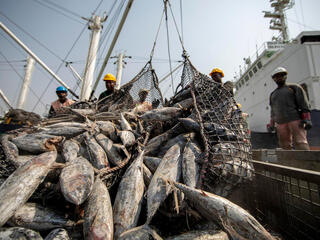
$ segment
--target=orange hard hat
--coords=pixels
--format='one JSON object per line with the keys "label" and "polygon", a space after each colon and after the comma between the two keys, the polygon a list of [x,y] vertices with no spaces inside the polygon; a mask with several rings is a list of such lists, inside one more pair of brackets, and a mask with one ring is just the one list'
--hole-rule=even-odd
{"label": "orange hard hat", "polygon": [[223,78],[224,76],[224,74],[222,70],[218,68],[214,68],[210,73],[209,75],[212,76],[213,73],[217,73],[216,72],[221,74]]}

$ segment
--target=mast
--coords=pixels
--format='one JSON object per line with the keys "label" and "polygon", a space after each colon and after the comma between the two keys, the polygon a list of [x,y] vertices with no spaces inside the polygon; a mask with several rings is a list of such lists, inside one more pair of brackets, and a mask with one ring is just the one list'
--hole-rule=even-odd
{"label": "mast", "polygon": [[101,22],[102,23],[106,20],[106,16],[105,16],[101,18],[98,16],[93,15],[88,21],[89,21],[89,26],[88,28],[92,31],[91,36],[90,44],[88,52],[86,64],[82,85],[80,96],[80,100],[82,101],[89,100],[90,95],[92,88],[92,86],[94,71],[96,63],[96,59],[97,53],[100,37],[102,26]]}
{"label": "mast", "polygon": [[99,82],[109,59],[110,57],[116,42],[121,31],[125,21],[131,8],[132,4],[134,0],[129,0],[129,1],[123,14],[122,18],[120,22],[117,30],[114,37],[107,54],[101,68],[91,93],[90,98],[92,97]]}
{"label": "mast", "polygon": [[79,97],[71,90],[69,86],[60,79],[45,63],[39,58],[19,39],[1,22],[0,23],[0,27],[19,45],[33,58],[52,76],[62,85],[67,88],[69,92],[77,98]]}
{"label": "mast", "polygon": [[112,58],[117,58],[117,61],[114,63],[117,63],[117,68],[116,81],[117,79],[115,89],[120,89],[121,85],[122,75],[124,64],[126,64],[126,62],[122,59],[127,58],[131,58],[131,56],[127,56],[122,53],[121,53],[117,56],[109,57]]}
{"label": "mast", "polygon": [[1,89],[0,90],[0,97],[1,97],[8,107],[9,108],[11,109],[12,107],[9,101],[3,93]]}
{"label": "mast", "polygon": [[287,26],[285,13],[284,12],[289,9],[293,7],[294,3],[294,0],[270,0],[271,4],[271,7],[274,8],[273,12],[267,11],[262,11],[265,13],[264,17],[267,18],[271,18],[269,28],[273,30],[279,30],[281,33],[282,39],[277,39],[278,41],[287,42],[289,41],[288,27]]}
{"label": "mast", "polygon": [[31,78],[34,67],[35,60],[29,56],[27,58],[27,63],[25,67],[25,74],[23,82],[21,89],[20,95],[18,100],[17,107],[19,109],[23,109],[23,106],[25,102],[31,80]]}

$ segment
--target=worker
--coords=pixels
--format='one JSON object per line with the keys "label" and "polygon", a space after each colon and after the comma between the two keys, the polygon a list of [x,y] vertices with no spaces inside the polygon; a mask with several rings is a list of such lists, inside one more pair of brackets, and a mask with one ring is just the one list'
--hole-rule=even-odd
{"label": "worker", "polygon": [[234,86],[232,82],[230,81],[228,81],[223,84],[222,79],[224,77],[224,73],[221,69],[217,68],[214,68],[209,74],[214,81],[221,84],[224,88],[228,90],[229,91],[233,98],[234,95],[233,90]]}
{"label": "worker", "polygon": [[137,114],[140,114],[150,110],[152,110],[152,104],[150,102],[146,101],[147,97],[149,93],[149,90],[148,90],[144,88],[140,89],[138,94],[139,98],[139,100],[135,102],[134,103],[134,109],[131,111]]}
{"label": "worker", "polygon": [[68,107],[72,105],[76,101],[67,98],[67,90],[65,87],[61,86],[60,86],[56,88],[56,93],[59,99],[53,102],[52,103],[49,112],[49,117],[55,116],[55,115],[63,113],[66,111],[65,107]]}
{"label": "worker", "polygon": [[103,80],[105,81],[105,85],[107,90],[101,93],[98,100],[104,99],[105,98],[109,96],[114,93],[115,89],[116,82],[116,78],[113,74],[109,73],[105,75]]}
{"label": "worker", "polygon": [[272,132],[276,127],[279,145],[282,149],[292,149],[292,145],[293,143],[296,150],[309,150],[309,147],[307,139],[307,134],[306,130],[310,129],[312,125],[310,113],[310,106],[306,96],[306,94],[302,87],[297,84],[290,83],[286,83],[288,71],[283,67],[279,67],[274,70],[271,77],[278,86],[270,95],[271,116],[270,123],[266,125],[269,132]]}

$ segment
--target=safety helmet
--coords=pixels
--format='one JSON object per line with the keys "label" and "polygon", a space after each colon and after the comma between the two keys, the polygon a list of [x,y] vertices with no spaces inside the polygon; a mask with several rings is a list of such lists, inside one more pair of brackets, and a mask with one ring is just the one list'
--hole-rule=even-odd
{"label": "safety helmet", "polygon": [[109,81],[107,80],[112,81],[116,82],[116,78],[113,74],[109,73],[105,75],[103,80],[105,81]]}
{"label": "safety helmet", "polygon": [[218,68],[214,68],[210,73],[209,75],[212,76],[213,73],[217,73],[216,72],[221,74],[223,78],[224,76],[224,74],[222,70]]}
{"label": "safety helmet", "polygon": [[64,86],[60,86],[56,88],[56,92],[67,92],[67,90]]}
{"label": "safety helmet", "polygon": [[271,76],[273,78],[276,74],[281,73],[285,73],[287,75],[288,74],[287,70],[283,67],[280,67],[276,68],[273,72]]}

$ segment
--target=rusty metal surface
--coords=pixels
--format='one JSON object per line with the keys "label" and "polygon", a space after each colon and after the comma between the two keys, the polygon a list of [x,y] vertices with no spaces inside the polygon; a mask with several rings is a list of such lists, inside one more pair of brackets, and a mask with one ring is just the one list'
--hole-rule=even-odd
{"label": "rusty metal surface", "polygon": [[320,233],[320,172],[301,169],[257,161],[253,161],[255,169],[255,177],[254,184],[248,190],[247,194],[251,194],[249,205],[253,214],[260,220],[266,223],[276,231],[282,232],[284,239],[319,239]]}

